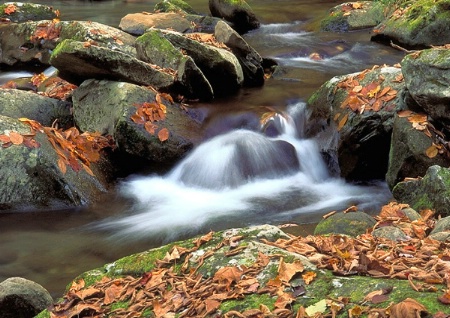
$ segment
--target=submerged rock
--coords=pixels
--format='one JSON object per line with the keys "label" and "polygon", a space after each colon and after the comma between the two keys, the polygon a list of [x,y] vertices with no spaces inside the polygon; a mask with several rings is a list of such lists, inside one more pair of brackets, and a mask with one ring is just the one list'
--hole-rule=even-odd
{"label": "submerged rock", "polygon": [[0,283],[0,312],[2,318],[29,318],[33,317],[53,304],[53,300],[48,291],[40,285],[32,281],[19,277],[13,277],[7,279]]}

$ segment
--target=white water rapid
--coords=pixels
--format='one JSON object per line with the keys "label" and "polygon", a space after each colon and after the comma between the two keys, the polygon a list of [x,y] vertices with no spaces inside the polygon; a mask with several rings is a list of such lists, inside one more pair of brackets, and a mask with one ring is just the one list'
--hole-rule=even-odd
{"label": "white water rapid", "polygon": [[95,227],[110,231],[114,238],[127,239],[140,239],[158,236],[164,240],[172,240],[184,235],[195,233],[203,229],[218,229],[247,226],[253,224],[289,222],[301,221],[303,215],[314,215],[319,218],[322,214],[333,210],[344,209],[350,205],[357,205],[362,210],[376,208],[386,203],[390,197],[390,193],[382,183],[365,186],[352,185],[341,179],[331,178],[314,141],[301,138],[302,130],[301,124],[304,114],[304,103],[298,103],[291,106],[287,115],[273,117],[273,123],[281,134],[275,138],[269,138],[258,132],[235,130],[213,138],[198,147],[166,176],[145,176],[135,177],[121,184],[120,190],[123,195],[131,199],[133,203],[128,214],[104,221]]}

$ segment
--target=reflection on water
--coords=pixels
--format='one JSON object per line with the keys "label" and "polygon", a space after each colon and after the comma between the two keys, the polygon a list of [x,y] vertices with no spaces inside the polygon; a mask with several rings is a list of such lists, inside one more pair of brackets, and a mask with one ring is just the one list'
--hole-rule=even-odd
{"label": "reflection on water", "polygon": [[[182,238],[196,232],[266,222],[276,223],[287,222],[310,223],[318,220],[322,212],[344,208],[351,204],[358,204],[369,212],[388,198],[389,193],[383,183],[364,187],[347,184],[341,180],[324,177],[324,173],[317,169],[319,160],[315,157],[314,143],[288,133],[282,138],[296,148],[301,168],[282,177],[254,178],[238,186],[213,190],[183,184],[175,175],[132,178],[120,184],[126,188],[127,196],[112,193],[102,202],[78,211],[51,211],[35,213],[0,214],[0,281],[12,276],[22,276],[42,284],[56,297],[61,295],[66,284],[79,273],[131,253],[155,246],[172,237]],[[257,129],[260,114],[272,107],[283,111],[292,101],[305,100],[326,81],[336,75],[352,73],[379,64],[395,64],[403,57],[402,53],[369,41],[371,32],[365,30],[342,34],[311,32],[311,27],[319,17],[325,16],[337,1],[287,0],[248,1],[262,22],[262,27],[245,35],[245,39],[264,57],[273,58],[281,65],[273,79],[268,79],[262,88],[243,89],[235,96],[196,106],[203,109],[206,114],[204,126],[208,139],[237,128]],[[61,11],[61,20],[90,20],[117,27],[124,14],[152,10],[157,1],[60,1],[40,0],[41,4],[49,4]],[[187,0],[200,13],[208,13],[208,0]],[[0,78],[26,76],[30,73],[0,73]],[[160,236],[153,236],[151,240],[135,239],[157,231]],[[92,231],[93,224],[101,226],[106,232]],[[133,233],[133,242],[126,240],[129,233]],[[321,59],[310,58],[315,52]],[[111,239],[109,234],[118,234]]]}

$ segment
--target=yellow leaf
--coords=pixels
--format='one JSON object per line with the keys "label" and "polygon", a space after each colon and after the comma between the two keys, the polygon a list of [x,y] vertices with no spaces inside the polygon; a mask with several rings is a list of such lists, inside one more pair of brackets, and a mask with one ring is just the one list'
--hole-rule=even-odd
{"label": "yellow leaf", "polygon": [[59,157],[57,162],[58,166],[58,167],[62,173],[63,174],[65,174],[67,170],[67,167],[65,161],[60,157]]}
{"label": "yellow leaf", "polygon": [[348,113],[344,115],[340,120],[338,124],[338,131],[342,129],[342,128],[346,123],[348,119],[349,114]]}
{"label": "yellow leaf", "polygon": [[428,149],[427,147],[425,154],[426,152],[427,157],[432,158],[436,157],[438,154],[438,149],[433,143]]}
{"label": "yellow leaf", "polygon": [[302,277],[306,285],[309,285],[317,275],[315,272],[309,271],[302,275]]}

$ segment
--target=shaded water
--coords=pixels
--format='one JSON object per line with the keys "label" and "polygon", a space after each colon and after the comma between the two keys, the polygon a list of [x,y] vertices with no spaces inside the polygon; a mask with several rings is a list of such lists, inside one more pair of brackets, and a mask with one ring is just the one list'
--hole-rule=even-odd
{"label": "shaded water", "polygon": [[[258,171],[235,176],[232,181],[202,179],[182,164],[166,176],[135,176],[121,182],[118,188],[98,204],[75,211],[50,211],[35,213],[16,212],[0,214],[0,281],[11,276],[20,276],[31,279],[43,285],[56,297],[61,295],[66,284],[78,274],[128,254],[144,250],[176,237],[181,238],[203,231],[266,222],[274,224],[287,222],[306,223],[315,222],[322,213],[356,204],[370,212],[388,199],[388,192],[383,184],[362,187],[348,184],[341,180],[328,178],[312,141],[302,139],[301,130],[287,123],[282,130],[283,134],[274,138],[284,140],[294,146],[300,165],[291,170],[293,162],[287,161],[288,168],[261,176]],[[236,130],[244,128],[259,131],[259,115],[270,107],[286,112],[297,121],[301,115],[301,105],[325,81],[336,75],[352,73],[379,64],[395,64],[403,57],[401,53],[369,41],[371,33],[366,30],[343,34],[317,33],[309,31],[317,19],[327,14],[327,10],[340,2],[336,1],[288,0],[248,1],[262,22],[262,27],[245,35],[245,39],[263,56],[274,58],[281,65],[280,71],[261,88],[243,89],[235,96],[206,104],[194,105],[205,113],[204,130],[209,142],[201,146],[211,158],[212,166],[207,162],[197,167],[206,169],[205,173],[230,170],[229,161],[220,166],[219,159],[226,155],[233,159],[236,152],[233,141],[245,139],[269,148],[273,140],[255,133],[244,132],[244,139]],[[90,20],[116,26],[126,13],[152,11],[155,1],[43,1],[39,3],[50,4],[59,9],[63,20]],[[207,0],[188,1],[198,12],[207,13]],[[309,58],[311,53],[318,53],[323,59],[319,61]],[[0,81],[15,74],[0,73]],[[254,159],[253,167],[260,154],[246,154]],[[264,156],[272,157],[270,148]],[[225,154],[215,151],[220,148]]]}

